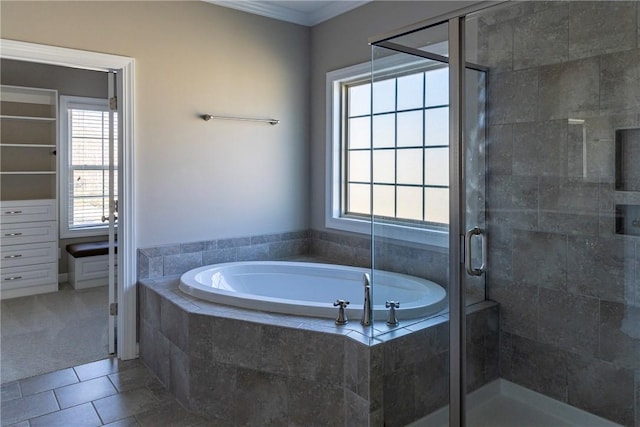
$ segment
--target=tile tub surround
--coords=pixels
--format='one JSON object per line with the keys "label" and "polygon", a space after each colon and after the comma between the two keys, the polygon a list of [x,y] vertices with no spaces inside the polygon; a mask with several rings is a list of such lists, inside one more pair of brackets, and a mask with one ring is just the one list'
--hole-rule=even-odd
{"label": "tile tub surround", "polygon": [[[376,268],[383,270],[406,274],[431,280],[441,285],[446,289],[448,284],[448,253],[446,249],[389,239],[376,238]],[[359,235],[348,233],[310,230],[310,254],[324,258],[336,263],[367,267],[371,267],[371,237],[366,235]]]}
{"label": "tile tub surround", "polygon": [[[140,318],[140,353],[143,361],[185,408],[208,418],[220,426],[269,424],[292,425],[402,426],[448,403],[448,318],[443,315],[391,329],[383,322],[375,325],[381,335],[370,340],[356,318],[344,327],[337,327],[332,320],[283,315],[245,310],[197,300],[180,292],[177,278],[149,279],[139,282]],[[469,309],[469,388],[474,389],[498,378],[498,306],[487,301]]]}
{"label": "tile tub surround", "polygon": [[[206,265],[228,262],[274,260],[307,256],[316,257],[324,262],[361,267],[371,267],[371,236],[340,232],[309,230],[232,238],[207,241],[182,243],[142,249],[138,249],[138,279],[159,279],[165,277],[174,277],[194,268]],[[378,239],[376,252],[377,268],[388,271],[411,275],[431,280],[447,289],[448,277],[447,273],[448,257],[446,250],[425,245],[420,245],[386,239]]]}
{"label": "tile tub surround", "polygon": [[478,63],[489,67],[488,192],[489,250],[488,297],[500,304],[500,371],[503,378],[626,426],[640,427],[640,333],[640,272],[637,261],[640,248],[640,238],[615,235],[615,204],[638,203],[630,192],[615,192],[615,130],[640,127],[640,26],[640,1],[599,2],[585,1],[515,3],[485,11],[478,19]]}
{"label": "tile tub surround", "polygon": [[227,262],[269,260],[305,255],[309,253],[309,230],[251,236],[175,244],[157,247],[138,249],[138,279],[154,279],[179,275],[187,271],[200,266]]}

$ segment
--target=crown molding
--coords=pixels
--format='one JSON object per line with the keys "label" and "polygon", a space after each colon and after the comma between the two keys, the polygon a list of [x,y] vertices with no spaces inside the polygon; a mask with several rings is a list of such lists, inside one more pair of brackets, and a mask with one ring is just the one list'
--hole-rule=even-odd
{"label": "crown molding", "polygon": [[351,0],[347,1],[330,1],[323,7],[309,14],[310,23],[309,26],[313,26],[359,7],[371,1],[371,0]]}
{"label": "crown molding", "polygon": [[290,22],[306,26],[312,26],[332,18],[367,3],[372,0],[348,1],[328,1],[327,4],[313,12],[307,13],[288,8],[268,1],[263,1],[245,0],[241,1],[235,0],[203,0],[203,1],[225,7],[284,21]]}

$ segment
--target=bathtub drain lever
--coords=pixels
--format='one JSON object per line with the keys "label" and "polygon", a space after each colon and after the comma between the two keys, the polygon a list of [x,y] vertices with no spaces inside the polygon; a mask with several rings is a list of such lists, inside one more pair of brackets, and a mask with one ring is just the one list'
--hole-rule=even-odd
{"label": "bathtub drain lever", "polygon": [[350,303],[351,302],[340,299],[339,299],[334,302],[334,307],[339,307],[338,315],[335,321],[336,325],[344,325],[348,323],[348,319],[344,311],[346,306],[350,304]]}

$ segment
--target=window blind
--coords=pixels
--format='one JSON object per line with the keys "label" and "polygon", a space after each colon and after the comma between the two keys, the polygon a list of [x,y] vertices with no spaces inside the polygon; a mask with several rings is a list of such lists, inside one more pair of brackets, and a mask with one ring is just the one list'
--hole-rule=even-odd
{"label": "window blind", "polygon": [[[109,215],[109,111],[102,111],[71,108],[69,110],[69,160],[68,204],[69,208],[68,224],[69,230],[73,229],[103,226],[102,217]],[[117,145],[115,145],[114,167],[115,167],[114,179],[117,183]],[[117,120],[114,116],[114,139],[117,139]],[[115,198],[117,199],[117,185],[114,183]]]}

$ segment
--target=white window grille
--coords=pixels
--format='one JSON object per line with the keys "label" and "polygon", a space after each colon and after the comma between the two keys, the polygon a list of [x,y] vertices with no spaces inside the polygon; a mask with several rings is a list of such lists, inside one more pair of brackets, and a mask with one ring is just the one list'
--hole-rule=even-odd
{"label": "white window grille", "polygon": [[392,67],[386,72],[377,72],[372,88],[369,63],[332,72],[327,74],[327,113],[330,120],[327,131],[328,138],[327,227],[366,233],[370,233],[370,221],[372,212],[379,224],[377,234],[446,246],[449,215],[449,124],[448,70],[447,66],[409,67]]}

